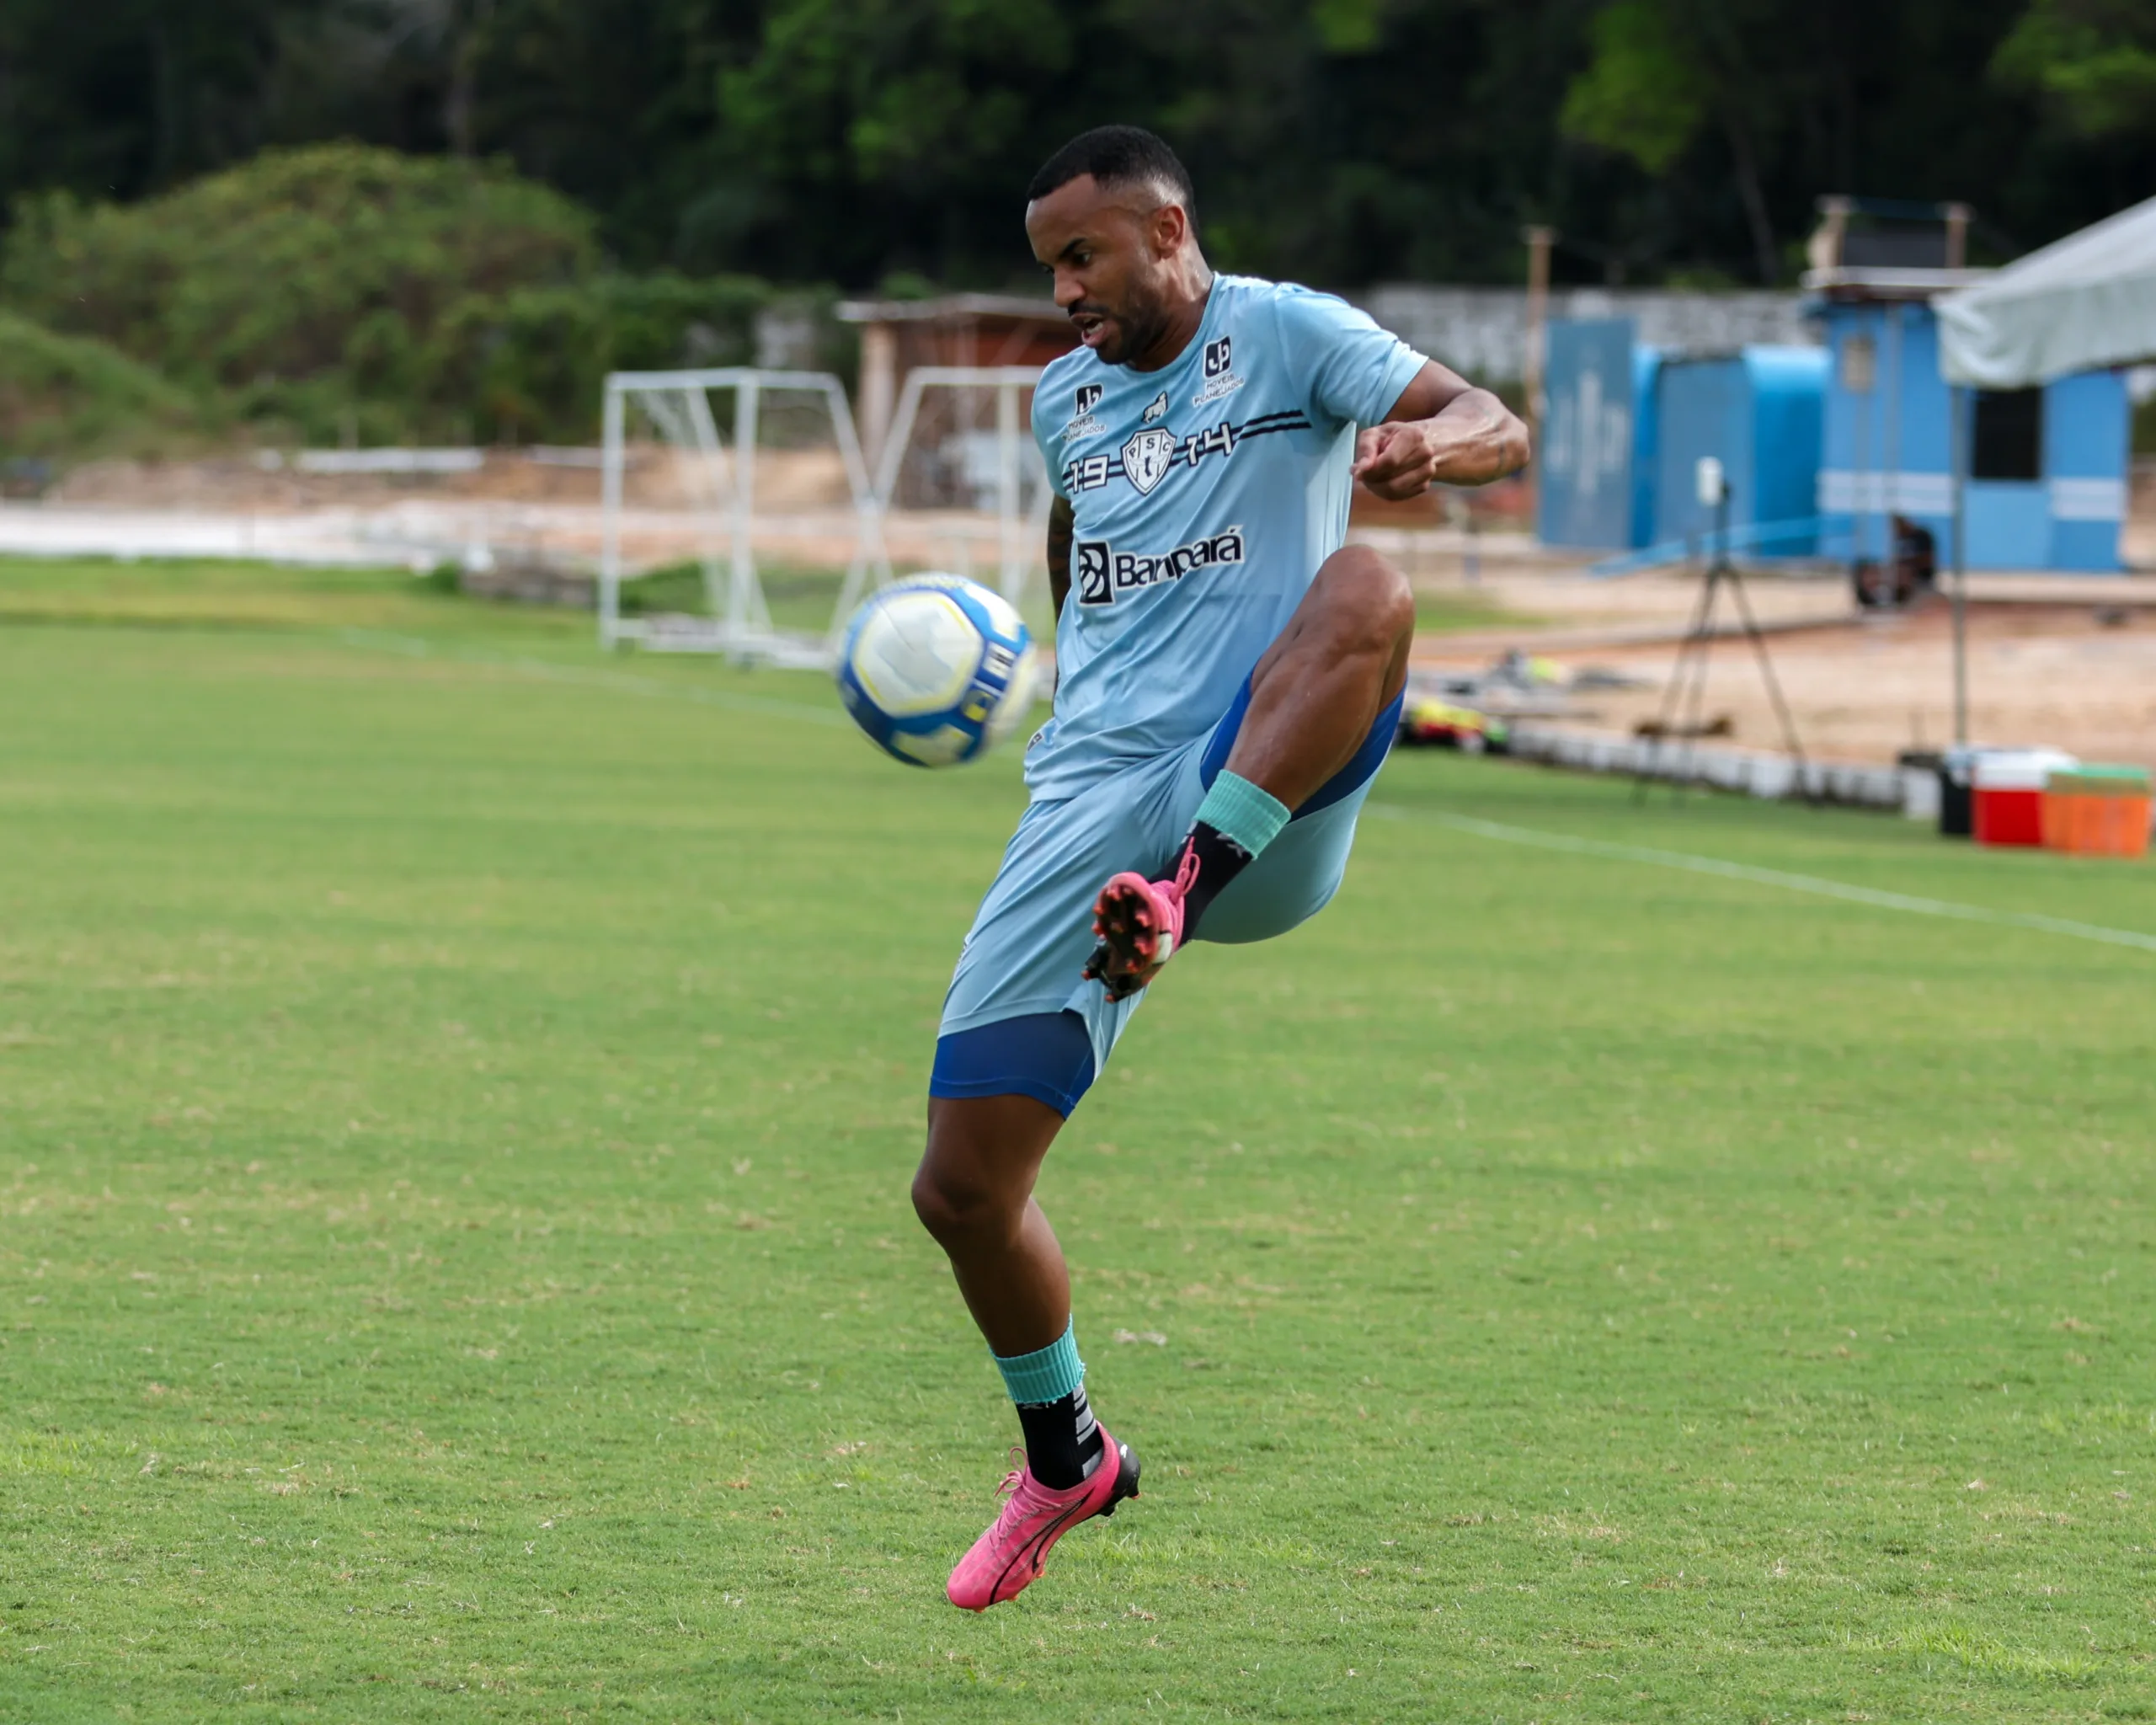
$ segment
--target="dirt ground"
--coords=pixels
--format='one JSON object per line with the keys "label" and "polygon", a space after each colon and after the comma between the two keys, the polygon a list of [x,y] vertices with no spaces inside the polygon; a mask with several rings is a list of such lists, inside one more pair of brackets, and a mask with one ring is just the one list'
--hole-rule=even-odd
{"label": "dirt ground", "polygon": [[[2156,765],[2156,577],[2074,582],[2049,603],[2028,590],[2047,578],[1973,578],[1967,625],[1970,737],[1979,743],[2058,746],[2089,759]],[[1955,740],[1951,607],[1940,598],[1894,616],[1859,615],[1839,584],[1753,579],[1747,586],[1765,633],[1768,656],[1806,753],[1819,758],[1883,763],[1907,747],[1938,747]],[[1568,673],[1596,667],[1622,673],[1636,687],[1583,691],[1554,702],[1551,716],[1626,733],[1661,712],[1698,585],[1673,577],[1635,578],[1609,595],[1582,592],[1588,583],[1545,575],[1497,574],[1476,590],[1545,620],[1535,625],[1423,638],[1415,661],[1422,670],[1477,670],[1509,648],[1548,655]],[[1713,641],[1700,717],[1728,723],[1730,740],[1748,746],[1777,748],[1782,738],[1764,676],[1749,644],[1732,633]]]}
{"label": "dirt ground", "polygon": [[[184,462],[99,462],[72,469],[46,491],[49,505],[272,513],[377,509],[411,503],[520,505],[597,509],[602,499],[597,450],[488,450],[483,467],[471,472],[439,474],[302,473],[274,453]],[[723,474],[714,465],[663,444],[631,444],[625,452],[624,500],[631,507],[662,510],[696,507],[713,496]],[[835,449],[760,450],[755,478],[760,506],[777,510],[843,507],[850,497],[843,464]]]}

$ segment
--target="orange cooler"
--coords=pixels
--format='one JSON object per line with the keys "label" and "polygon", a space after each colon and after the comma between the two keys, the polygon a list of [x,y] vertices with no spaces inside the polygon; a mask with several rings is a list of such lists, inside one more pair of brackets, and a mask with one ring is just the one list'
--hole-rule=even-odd
{"label": "orange cooler", "polygon": [[2047,775],[2041,809],[2041,841],[2047,848],[2077,854],[2140,857],[2148,852],[2151,820],[2151,776],[2147,769],[2131,766],[2086,766],[2054,771]]}

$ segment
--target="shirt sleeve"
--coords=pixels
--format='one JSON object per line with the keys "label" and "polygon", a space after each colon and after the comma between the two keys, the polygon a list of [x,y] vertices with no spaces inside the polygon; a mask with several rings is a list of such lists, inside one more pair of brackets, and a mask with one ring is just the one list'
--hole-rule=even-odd
{"label": "shirt sleeve", "polygon": [[1332,295],[1292,286],[1283,291],[1277,312],[1284,359],[1306,382],[1306,393],[1312,415],[1365,426],[1380,423],[1426,363],[1423,356],[1376,323],[1367,313]]}

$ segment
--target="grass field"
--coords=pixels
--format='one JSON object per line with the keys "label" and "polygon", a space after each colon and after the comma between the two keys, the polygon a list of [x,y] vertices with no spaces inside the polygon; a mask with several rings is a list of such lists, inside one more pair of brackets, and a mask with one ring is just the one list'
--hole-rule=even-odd
{"label": "grass field", "polygon": [[2156,875],[2141,866],[1972,853],[1889,820],[1701,799],[1636,808],[1620,786],[1424,754],[1387,767],[1340,901],[1285,942],[1181,957],[1051,1159],[1043,1194],[1070,1250],[1095,1405],[1145,1456],[1144,1498],[1066,1541],[1033,1591],[979,1620],[942,1603],[947,1567],[985,1521],[1015,1422],[906,1193],[942,985],[1022,797],[1015,757],[930,776],[873,754],[814,680],[590,654],[580,627],[344,585],[219,606],[49,604],[29,623],[21,591],[64,574],[0,569],[0,1720],[2083,1720],[2156,1717],[2156,1178],[2150,1167],[2153,953],[1518,842],[1516,830],[1730,860],[1853,886],[2156,933]]}

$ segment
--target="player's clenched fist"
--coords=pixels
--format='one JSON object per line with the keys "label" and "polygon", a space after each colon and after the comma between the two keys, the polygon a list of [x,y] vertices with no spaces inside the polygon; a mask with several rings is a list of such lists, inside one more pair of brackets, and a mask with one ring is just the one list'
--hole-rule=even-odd
{"label": "player's clenched fist", "polygon": [[1470,387],[1432,365],[1395,409],[1396,418],[1359,432],[1353,473],[1374,495],[1394,501],[1416,497],[1433,483],[1479,485],[1517,470],[1529,457],[1525,430],[1494,395]]}
{"label": "player's clenched fist", "polygon": [[1401,500],[1418,495],[1438,478],[1437,454],[1420,423],[1390,423],[1366,429],[1359,432],[1353,473],[1372,494],[1388,500]]}

